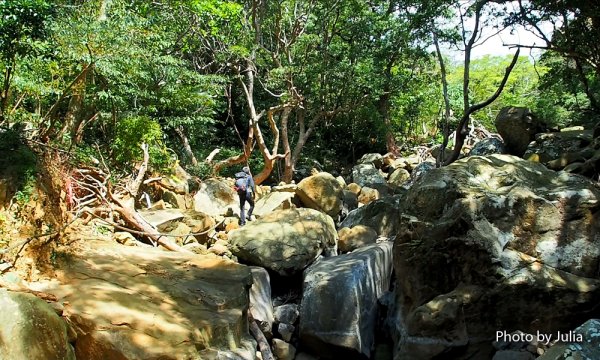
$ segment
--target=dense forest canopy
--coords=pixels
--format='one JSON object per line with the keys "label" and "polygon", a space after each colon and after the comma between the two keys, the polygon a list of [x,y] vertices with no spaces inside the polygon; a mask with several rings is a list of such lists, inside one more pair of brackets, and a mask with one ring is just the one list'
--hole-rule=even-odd
{"label": "dense forest canopy", "polygon": [[[251,1],[187,0],[133,1],[113,0],[76,1],[0,0],[0,149],[13,151],[23,144],[44,146],[70,153],[70,161],[105,161],[112,167],[126,169],[142,157],[141,143],[150,144],[151,167],[165,170],[177,161],[195,175],[230,174],[232,166],[249,162],[258,181],[290,181],[298,165],[317,161],[326,167],[351,161],[366,152],[401,151],[419,142],[442,143],[445,133],[466,128],[472,121],[493,131],[493,119],[503,106],[526,106],[553,127],[595,123],[600,109],[600,44],[600,5],[590,1],[468,1],[440,0],[425,2],[408,0],[342,1],[303,0]],[[471,49],[502,28],[533,32],[540,40],[534,44],[510,44],[517,56],[473,58]],[[461,48],[460,59],[436,52],[436,46]],[[542,48],[542,56],[528,57],[530,48]]]}

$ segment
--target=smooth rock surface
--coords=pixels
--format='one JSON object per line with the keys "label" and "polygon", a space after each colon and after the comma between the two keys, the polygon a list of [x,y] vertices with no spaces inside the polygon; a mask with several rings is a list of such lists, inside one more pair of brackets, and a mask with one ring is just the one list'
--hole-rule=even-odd
{"label": "smooth rock surface", "polygon": [[246,312],[249,306],[248,293],[252,280],[249,268],[213,255],[198,255],[169,252],[150,248],[135,248],[99,241],[86,241],[74,253],[59,253],[60,269],[56,273],[57,282],[49,284],[45,291],[56,295],[64,306],[63,316],[72,324],[77,334],[75,350],[78,359],[98,360],[109,359],[175,359],[204,358],[217,352],[234,354],[244,359],[253,359],[255,343],[248,332]]}
{"label": "smooth rock surface", "polygon": [[392,242],[383,242],[361,248],[351,253],[321,260],[306,270],[303,285],[303,296],[301,301],[299,330],[301,343],[321,355],[336,358],[343,358],[347,355],[356,356],[360,354],[369,357],[374,344],[374,338],[378,307],[378,299],[389,289],[392,272]]}
{"label": "smooth rock surface", "polygon": [[323,171],[302,180],[298,185],[297,195],[305,206],[317,210],[321,211],[334,218],[341,212],[343,193],[343,188],[336,179],[330,174]]}

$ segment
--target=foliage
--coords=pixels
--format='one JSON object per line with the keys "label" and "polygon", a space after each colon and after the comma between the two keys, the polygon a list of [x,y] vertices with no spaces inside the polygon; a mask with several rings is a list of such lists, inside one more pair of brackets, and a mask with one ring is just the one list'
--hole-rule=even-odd
{"label": "foliage", "polygon": [[135,116],[121,120],[117,125],[115,131],[115,137],[111,147],[114,154],[114,159],[120,164],[134,163],[142,159],[142,153],[141,144],[149,144],[150,164],[159,169],[167,167],[170,159],[167,151],[162,141],[163,137],[163,133],[161,127],[156,121],[144,116]]}

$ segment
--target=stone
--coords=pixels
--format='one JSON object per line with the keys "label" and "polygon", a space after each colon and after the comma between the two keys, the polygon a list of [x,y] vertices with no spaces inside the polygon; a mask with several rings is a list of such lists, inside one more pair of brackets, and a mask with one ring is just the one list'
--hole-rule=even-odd
{"label": "stone", "polygon": [[163,193],[162,198],[163,202],[171,204],[174,208],[182,209],[183,210],[188,209],[191,205],[191,200],[189,206],[186,200],[185,196],[181,195],[169,190],[165,190]]}
{"label": "stone", "polygon": [[291,325],[295,324],[295,323],[298,318],[299,314],[298,305],[293,303],[288,303],[290,304],[285,304],[274,307],[274,316],[275,322],[279,323],[283,323]]}
{"label": "stone", "polygon": [[359,164],[354,166],[352,170],[352,181],[362,187],[368,186],[371,187],[376,188],[380,185],[387,185],[385,178],[381,175],[378,169],[371,163],[364,164]]}
{"label": "stone", "polygon": [[600,192],[592,182],[580,176],[550,170],[542,165],[508,155],[469,156],[442,168],[431,170],[412,186],[406,195],[394,247],[394,266],[397,276],[396,353],[409,359],[425,352],[433,357],[452,349],[475,346],[478,339],[493,338],[498,329],[520,329],[527,333],[554,333],[575,327],[582,314],[589,314],[600,300],[600,282],[597,271],[600,261],[600,218],[597,213],[600,197]]}
{"label": "stone", "polygon": [[184,223],[181,222],[176,225],[175,229],[169,231],[170,237],[173,240],[178,244],[181,245],[188,243],[196,239],[191,235],[192,231],[190,227]]}
{"label": "stone", "polygon": [[267,194],[256,202],[254,210],[253,215],[260,217],[264,216],[274,211],[278,210],[289,209],[295,207],[294,203],[295,193],[288,192],[284,191],[275,191]]}
{"label": "stone", "polygon": [[361,186],[355,183],[351,183],[347,185],[346,190],[347,190],[353,193],[358,196],[360,194],[361,190]]}
{"label": "stone", "polygon": [[277,330],[283,340],[289,343],[292,337],[295,330],[295,327],[292,325],[284,323],[279,323],[277,327]]}
{"label": "stone", "polygon": [[303,293],[300,311],[299,334],[301,343],[308,348],[325,357],[344,358],[352,356],[365,356],[369,358],[373,347],[378,309],[378,300],[389,289],[392,272],[392,242],[382,242],[358,249],[351,253],[320,260],[305,271],[303,283]]}
{"label": "stone", "polygon": [[124,232],[115,232],[113,235],[113,239],[120,244],[122,244],[128,246],[136,246],[137,244],[137,240],[131,233],[123,231]]}
{"label": "stone", "polygon": [[296,193],[302,203],[307,207],[321,211],[330,216],[335,217],[340,213],[342,204],[343,189],[337,181],[331,174],[325,172],[321,172],[302,180],[298,185],[298,190]]}
{"label": "stone", "polygon": [[253,359],[256,345],[248,331],[246,314],[249,306],[248,292],[252,283],[252,277],[249,268],[211,254],[202,255],[168,252],[153,248],[135,248],[94,240],[89,240],[78,247],[77,252],[60,253],[57,259],[56,283],[40,290],[56,295],[61,303],[65,304],[63,315],[76,331],[77,339],[74,345],[77,358],[94,360],[109,359],[165,359],[212,358],[207,354],[217,352],[235,354],[238,358]]}
{"label": "stone", "polygon": [[219,256],[226,256],[230,257],[231,253],[226,245],[222,243],[218,243],[213,244],[208,250],[208,252]]}
{"label": "stone", "polygon": [[239,215],[239,198],[237,194],[233,189],[233,184],[216,178],[210,178],[201,183],[198,190],[194,196],[194,210],[207,214],[214,217],[218,215],[229,216],[235,214]]}
{"label": "stone", "polygon": [[384,163],[384,158],[381,154],[375,153],[367,153],[362,156],[357,162],[357,164],[371,164],[378,169],[382,167]]}
{"label": "stone", "polygon": [[250,292],[250,308],[249,310],[261,330],[268,338],[272,338],[272,327],[275,320],[271,298],[271,288],[270,277],[268,273],[264,268],[252,266],[251,269],[253,279],[253,283]]}
{"label": "stone", "polygon": [[178,194],[185,194],[189,193],[190,188],[189,183],[193,179],[178,163],[172,170],[172,175],[168,176],[163,176],[160,181],[162,187]]}
{"label": "stone", "polygon": [[302,352],[301,352],[296,355],[295,360],[318,360],[316,357],[306,353]]}
{"label": "stone", "polygon": [[346,218],[340,224],[340,228],[347,227],[352,228],[358,225],[365,225],[375,230],[379,236],[394,237],[397,231],[400,217],[401,206],[400,204],[403,198],[401,195],[394,195],[394,196],[382,198],[350,212]]}
{"label": "stone", "polygon": [[327,256],[337,254],[337,234],[332,217],[319,211],[305,208],[278,210],[246,225],[238,230],[233,231],[229,234],[232,253],[242,261],[251,265],[261,266],[284,276],[296,274],[300,272],[315,260],[322,253]]}
{"label": "stone", "polygon": [[413,167],[411,174],[411,183],[413,183],[417,181],[426,173],[434,169],[435,169],[435,163],[429,162],[421,162]]}
{"label": "stone", "polygon": [[6,289],[0,289],[0,339],[0,359],[12,360],[46,359],[51,360],[75,360],[75,353],[70,343],[66,323],[55,312],[53,308],[44,301],[31,294],[7,291]]}
{"label": "stone", "polygon": [[530,142],[534,140],[535,134],[542,132],[544,128],[542,124],[537,120],[528,108],[518,107],[504,107],[499,112],[495,120],[495,125],[498,132],[504,141],[507,149],[510,154],[518,156],[523,156]]}
{"label": "stone", "polygon": [[497,154],[503,154],[507,153],[506,147],[501,139],[494,137],[490,137],[477,142],[471,149],[468,156],[479,156]]}
{"label": "stone", "polygon": [[392,172],[389,177],[387,183],[393,188],[397,188],[401,187],[407,183],[411,178],[410,174],[406,169],[402,168],[398,168]]}
{"label": "stone", "polygon": [[338,183],[342,188],[343,189],[345,189],[347,185],[345,180],[342,176],[338,176],[337,175],[336,180]]}
{"label": "stone", "polygon": [[273,350],[273,354],[277,360],[292,360],[295,358],[296,348],[292,345],[282,340],[278,339],[273,339],[272,350]]}
{"label": "stone", "polygon": [[572,162],[581,159],[580,153],[593,142],[593,136],[592,131],[563,131],[565,132],[540,133],[535,135],[535,140],[529,144],[522,158],[535,160],[543,164],[548,165],[551,161],[562,158],[568,160],[560,167],[555,169],[561,169]]}
{"label": "stone", "polygon": [[139,210],[138,212],[148,223],[156,228],[162,232],[166,231],[167,232],[175,228],[180,221],[186,216],[181,210],[177,209],[165,209],[163,210]]}
{"label": "stone", "polygon": [[376,231],[368,226],[362,225],[357,225],[351,229],[346,227],[339,230],[338,233],[339,238],[338,243],[338,250],[342,253],[349,252],[367,245],[374,244],[376,241],[378,236]]}
{"label": "stone", "polygon": [[359,204],[363,204],[364,205],[368,204],[373,201],[378,199],[381,197],[379,192],[377,189],[373,189],[369,187],[365,186],[366,187],[363,187],[359,196],[358,195],[358,200]]}
{"label": "stone", "polygon": [[[591,319],[586,322],[572,331],[566,331],[560,336],[566,339],[564,342],[555,344],[546,351],[542,356],[538,357],[539,360],[583,359],[600,359],[600,319]],[[554,334],[555,339],[558,336]]]}

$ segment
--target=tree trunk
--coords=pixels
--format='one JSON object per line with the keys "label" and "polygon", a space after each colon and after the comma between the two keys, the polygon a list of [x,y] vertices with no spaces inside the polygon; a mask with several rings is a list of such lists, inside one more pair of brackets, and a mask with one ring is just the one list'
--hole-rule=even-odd
{"label": "tree trunk", "polygon": [[186,156],[189,160],[193,166],[198,166],[198,162],[196,157],[195,156],[189,143],[189,140],[184,131],[184,130],[183,126],[179,126],[174,129],[176,133],[179,137],[182,143],[184,152]]}

